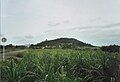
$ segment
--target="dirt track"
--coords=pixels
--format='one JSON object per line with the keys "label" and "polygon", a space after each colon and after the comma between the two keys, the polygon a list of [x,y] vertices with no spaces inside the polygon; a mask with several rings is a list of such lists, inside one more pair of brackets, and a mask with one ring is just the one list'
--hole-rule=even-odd
{"label": "dirt track", "polygon": [[[16,54],[27,51],[28,50],[18,50],[20,51],[16,51],[6,52],[5,55],[5,59],[9,58],[10,57],[15,57]],[[2,59],[2,53],[0,53],[0,62]]]}

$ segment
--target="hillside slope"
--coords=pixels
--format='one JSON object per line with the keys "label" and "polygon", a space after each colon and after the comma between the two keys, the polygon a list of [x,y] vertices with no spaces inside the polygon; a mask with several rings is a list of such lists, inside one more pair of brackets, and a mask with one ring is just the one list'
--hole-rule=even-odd
{"label": "hillside slope", "polygon": [[31,45],[32,48],[76,48],[85,46],[88,47],[92,47],[92,45],[91,44],[87,44],[83,42],[73,38],[59,38],[57,39],[47,41],[49,40],[47,40],[42,42],[35,45]]}

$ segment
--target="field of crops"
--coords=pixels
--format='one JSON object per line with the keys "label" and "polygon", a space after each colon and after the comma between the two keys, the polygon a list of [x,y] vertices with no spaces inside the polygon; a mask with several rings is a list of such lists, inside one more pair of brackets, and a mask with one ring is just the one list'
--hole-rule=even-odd
{"label": "field of crops", "polygon": [[120,82],[120,53],[110,53],[104,52],[100,50],[81,50],[59,49],[43,49],[39,50],[29,50],[17,56],[22,57],[22,60],[18,60],[13,58],[9,58],[8,60],[1,62],[0,66],[1,72],[1,82]]}

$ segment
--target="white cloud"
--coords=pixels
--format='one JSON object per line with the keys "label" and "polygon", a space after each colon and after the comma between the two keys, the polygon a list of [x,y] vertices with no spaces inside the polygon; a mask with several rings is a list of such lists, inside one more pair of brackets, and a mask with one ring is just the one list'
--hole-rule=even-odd
{"label": "white cloud", "polygon": [[[13,39],[13,41],[11,40],[9,41],[14,42],[14,38],[11,37],[17,36],[21,36],[25,38],[25,34],[26,35],[31,35],[26,37],[31,39],[36,38],[33,42],[37,42],[35,41],[38,40],[40,41],[44,39],[49,38],[63,37],[63,36],[67,37],[72,37],[81,38],[88,42],[88,41],[93,42],[91,41],[92,39],[91,38],[95,39],[96,41],[99,39],[103,40],[103,38],[109,39],[109,37],[115,37],[119,39],[119,35],[120,31],[119,32],[120,20],[120,1],[118,0],[108,0],[110,1],[104,0],[3,0],[2,4],[2,11],[4,15],[4,20],[2,20],[3,25],[3,29],[2,30],[9,38]],[[35,36],[32,38],[31,36]],[[116,39],[113,40],[116,41]]]}

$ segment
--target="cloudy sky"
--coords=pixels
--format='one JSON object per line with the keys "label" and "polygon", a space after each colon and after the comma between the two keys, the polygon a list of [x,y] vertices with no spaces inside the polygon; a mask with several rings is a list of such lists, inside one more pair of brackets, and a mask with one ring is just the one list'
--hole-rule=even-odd
{"label": "cloudy sky", "polygon": [[47,39],[49,39],[48,40],[62,37],[75,38],[84,42],[93,44],[94,45],[99,45],[99,46],[103,45],[116,44],[120,45],[120,0],[1,0],[1,27],[1,32],[0,36],[4,36],[8,38],[7,44],[11,43],[14,44],[22,44],[35,43],[43,41]]}

